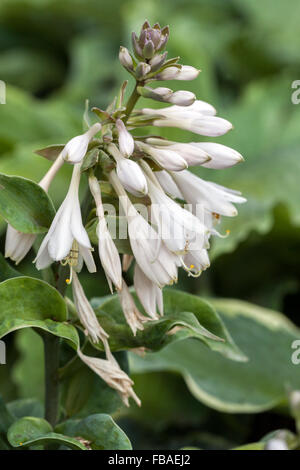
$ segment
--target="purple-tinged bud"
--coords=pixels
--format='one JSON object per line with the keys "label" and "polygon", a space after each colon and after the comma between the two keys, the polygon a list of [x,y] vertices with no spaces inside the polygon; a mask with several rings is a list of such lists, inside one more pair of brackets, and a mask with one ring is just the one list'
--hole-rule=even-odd
{"label": "purple-tinged bud", "polygon": [[146,19],[142,26],[141,31],[142,33],[142,31],[151,27],[149,21],[147,20]]}
{"label": "purple-tinged bud", "polygon": [[161,35],[159,44],[158,44],[156,49],[158,52],[164,49],[165,46],[168,41],[170,32],[169,30],[169,26],[165,26],[161,31]]}
{"label": "purple-tinged bud", "polygon": [[149,63],[151,66],[151,72],[155,72],[155,71],[159,70],[164,63],[168,53],[166,51],[165,53],[156,55],[151,59]]}
{"label": "purple-tinged bud", "polygon": [[130,71],[132,71],[134,70],[133,61],[129,52],[128,49],[122,46],[120,48],[119,54],[119,58],[120,62],[124,68]]}
{"label": "purple-tinged bud", "polygon": [[151,59],[153,56],[155,52],[155,50],[154,45],[152,40],[150,40],[146,42],[144,47],[143,50],[143,54],[146,59]]}
{"label": "purple-tinged bud", "polygon": [[138,38],[135,32],[133,32],[132,35],[132,44],[135,56],[139,59],[142,60],[143,58],[143,54],[142,49],[139,44],[138,42]]}
{"label": "purple-tinged bud", "polygon": [[170,97],[172,96],[173,92],[171,89],[167,88],[161,87],[154,89],[153,89],[149,87],[138,87],[137,90],[140,95],[146,98],[150,98],[161,102],[169,102]]}
{"label": "purple-tinged bud", "polygon": [[143,79],[151,70],[151,66],[148,64],[144,62],[139,62],[137,66],[135,72],[136,77],[139,81],[139,79]]}

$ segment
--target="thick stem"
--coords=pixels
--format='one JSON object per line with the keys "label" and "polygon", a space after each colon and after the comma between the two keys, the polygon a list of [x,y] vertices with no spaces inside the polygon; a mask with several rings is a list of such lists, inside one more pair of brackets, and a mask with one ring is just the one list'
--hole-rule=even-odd
{"label": "thick stem", "polygon": [[49,333],[43,332],[44,349],[45,371],[45,419],[53,426],[55,426],[58,417],[59,401],[59,383],[58,376],[59,362],[59,358],[60,338]]}
{"label": "thick stem", "polygon": [[124,119],[123,120],[125,124],[127,121],[134,107],[140,96],[138,92],[137,91],[137,87],[142,85],[142,83],[138,82],[137,81],[134,89],[130,97],[129,98],[126,106],[125,115]]}

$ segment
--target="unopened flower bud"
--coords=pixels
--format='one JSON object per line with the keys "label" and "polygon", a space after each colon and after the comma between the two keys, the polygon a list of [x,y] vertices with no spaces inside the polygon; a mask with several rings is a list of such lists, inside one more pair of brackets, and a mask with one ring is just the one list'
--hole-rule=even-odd
{"label": "unopened flower bud", "polygon": [[144,59],[143,58],[143,54],[142,49],[139,45],[138,40],[138,38],[135,32],[133,32],[132,35],[132,44],[135,56],[140,60]]}
{"label": "unopened flower bud", "polygon": [[124,123],[121,119],[117,119],[116,124],[116,125],[118,132],[118,138],[119,148],[121,153],[124,157],[128,157],[133,153],[134,149],[134,140],[131,134],[128,132]]}
{"label": "unopened flower bud", "polygon": [[108,150],[115,160],[117,164],[116,169],[117,175],[122,184],[123,187],[132,194],[138,197],[146,195],[148,191],[147,182],[143,172],[140,167],[137,163],[133,161],[123,157],[122,155],[114,144],[109,144]]}
{"label": "unopened flower bud", "polygon": [[140,62],[137,66],[135,72],[136,78],[139,79],[143,79],[151,70],[151,66],[148,64],[144,62]]}
{"label": "unopened flower bud", "polygon": [[154,89],[153,89],[149,87],[138,87],[137,90],[140,95],[146,98],[150,98],[161,102],[169,102],[169,98],[172,96],[173,92],[171,89],[167,88],[161,87]]}
{"label": "unopened flower bud", "polygon": [[187,80],[185,81],[193,80],[199,76],[200,70],[197,69],[191,66],[189,66],[183,65],[178,74],[176,77],[176,80]]}
{"label": "unopened flower bud", "polygon": [[149,63],[151,66],[151,72],[154,72],[160,69],[160,68],[164,63],[166,59],[167,55],[167,52],[166,52],[162,54],[157,54],[151,59]]}
{"label": "unopened flower bud", "polygon": [[133,66],[133,61],[129,52],[128,49],[122,46],[120,48],[119,55],[119,59],[123,67],[128,70],[133,71],[134,67]]}
{"label": "unopened flower bud", "polygon": [[168,100],[168,102],[179,106],[189,106],[195,102],[196,98],[195,94],[189,91],[181,90],[180,90],[173,93]]}
{"label": "unopened flower bud", "polygon": [[150,40],[146,42],[144,47],[143,50],[143,54],[146,59],[151,59],[153,56],[155,52],[155,48],[154,44],[152,40]]}
{"label": "unopened flower bud", "polygon": [[68,163],[75,164],[81,162],[87,152],[89,143],[91,141],[95,134],[99,132],[101,128],[101,123],[95,123],[88,131],[81,135],[75,137],[70,140],[65,146],[61,153],[61,154],[65,161],[70,162]]}

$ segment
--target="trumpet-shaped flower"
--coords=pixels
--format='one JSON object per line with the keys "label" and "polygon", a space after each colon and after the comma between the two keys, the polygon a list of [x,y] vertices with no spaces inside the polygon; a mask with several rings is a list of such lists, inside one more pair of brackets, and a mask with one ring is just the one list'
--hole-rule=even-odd
{"label": "trumpet-shaped flower", "polygon": [[148,180],[149,191],[149,195],[151,199],[151,213],[155,222],[159,228],[158,230],[163,241],[170,251],[179,254],[183,254],[189,251],[190,244],[197,245],[198,249],[203,248],[205,240],[205,235],[208,231],[201,221],[190,212],[182,207],[166,195],[163,190],[152,182]]}
{"label": "trumpet-shaped flower", "polygon": [[90,175],[89,180],[89,186],[95,201],[97,214],[99,220],[96,231],[98,239],[98,247],[100,260],[106,276],[111,291],[112,293],[112,282],[119,291],[122,287],[122,269],[119,254],[108,229],[104,214],[100,187],[96,177]]}
{"label": "trumpet-shaped flower", "polygon": [[160,314],[163,315],[163,303],[162,290],[146,276],[137,263],[134,270],[134,284],[135,290],[140,301],[145,311],[149,316],[155,320],[157,320],[159,317],[157,313],[157,307]]}
{"label": "trumpet-shaped flower", "polygon": [[136,210],[130,201],[115,173],[113,170],[110,174],[110,180],[119,197],[128,221],[128,228],[129,238],[133,254],[141,269],[150,280],[160,287],[177,282],[177,268],[180,263],[178,257],[169,251],[165,245],[161,243],[158,234],[153,228]]}
{"label": "trumpet-shaped flower", "polygon": [[246,198],[242,197],[240,192],[229,189],[212,182],[206,181],[187,171],[185,171],[178,173],[173,173],[172,175],[179,189],[187,202],[192,204],[194,213],[197,211],[197,205],[204,207],[207,210],[214,213],[227,216],[237,216],[237,211],[233,204],[234,203],[238,203],[238,204],[246,202]]}
{"label": "trumpet-shaped flower", "polygon": [[[17,265],[21,262],[30,250],[34,243],[36,239],[36,235],[34,234],[25,233],[18,231],[9,224],[8,225],[6,234],[5,247],[5,257],[8,257],[13,260]],[[39,183],[39,186],[47,192],[48,192],[51,183],[56,174],[63,164],[65,162],[60,154],[57,158],[52,165],[45,175]]]}
{"label": "trumpet-shaped flower", "polygon": [[82,220],[78,193],[81,173],[80,166],[82,165],[78,164],[74,166],[71,182],[69,189],[65,199],[58,210],[52,222],[51,226],[40,247],[35,260],[37,269],[43,269],[50,265],[53,261],[61,261],[65,259],[69,256],[74,240],[78,243],[78,255],[82,256],[90,272],[96,272],[96,267],[91,253],[92,249],[86,230],[83,225]]}

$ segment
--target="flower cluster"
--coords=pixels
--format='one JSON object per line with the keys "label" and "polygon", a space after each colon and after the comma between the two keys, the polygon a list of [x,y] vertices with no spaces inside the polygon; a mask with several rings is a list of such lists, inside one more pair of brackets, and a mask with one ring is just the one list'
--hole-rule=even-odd
{"label": "flower cluster", "polygon": [[[107,359],[91,358],[78,351],[79,357],[120,393],[126,404],[130,395],[139,402],[132,389],[132,382],[120,368],[110,352],[108,336],[101,326],[82,289],[78,276],[84,262],[90,273],[96,272],[92,246],[82,219],[79,197],[79,187],[82,174],[87,171],[90,192],[95,204],[99,258],[111,290],[116,289],[126,319],[134,335],[144,328],[144,322],[156,320],[163,314],[162,290],[164,286],[176,283],[180,266],[192,276],[199,276],[210,264],[208,253],[211,235],[219,235],[216,227],[222,215],[231,217],[237,214],[234,204],[246,202],[239,192],[199,178],[187,169],[193,165],[214,169],[223,169],[241,162],[244,158],[236,151],[219,143],[197,141],[188,143],[173,142],[157,135],[138,136],[135,130],[144,127],[178,127],[203,136],[216,137],[227,133],[232,127],[231,123],[217,116],[213,106],[197,99],[190,91],[173,91],[168,88],[148,85],[165,80],[194,80],[200,71],[193,67],[179,64],[179,57],[167,59],[167,52],[163,52],[169,37],[169,28],[149,24],[146,20],[139,36],[132,34],[133,55],[124,47],[120,47],[119,60],[136,81],[134,89],[126,103],[124,99],[127,83],[123,84],[113,103],[105,110],[92,108],[99,120],[83,134],[70,140],[61,151],[52,167],[40,184],[46,191],[52,179],[64,161],[73,165],[73,174],[67,194],[39,248],[35,261],[37,269],[43,269],[55,262],[70,266],[70,274],[66,282],[72,284],[74,303],[82,326],[92,342],[103,341]],[[123,264],[108,226],[103,205],[101,187],[103,179],[120,202],[119,214],[126,216],[131,253],[123,256]],[[5,253],[18,263],[26,255],[34,241],[35,236],[22,234],[8,227]],[[126,270],[134,259],[134,287],[145,314],[140,312],[122,276],[122,271]],[[168,104],[160,108],[135,108],[140,96]],[[137,198],[147,208],[143,214],[136,206]]]}

